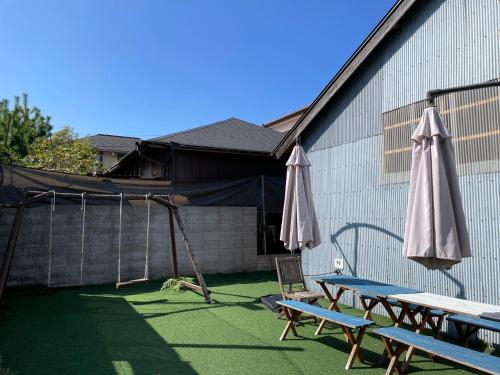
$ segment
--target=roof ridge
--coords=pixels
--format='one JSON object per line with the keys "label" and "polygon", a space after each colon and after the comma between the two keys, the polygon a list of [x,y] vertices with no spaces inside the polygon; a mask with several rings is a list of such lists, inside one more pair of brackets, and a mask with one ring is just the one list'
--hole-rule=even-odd
{"label": "roof ridge", "polygon": [[262,124],[262,126],[267,127],[267,125],[271,124],[278,121],[288,117],[291,117],[296,114],[307,109],[309,106],[310,105],[305,105],[295,110],[282,115],[278,117],[273,118],[273,119]]}
{"label": "roof ridge", "polygon": [[146,141],[148,141],[157,140],[163,138],[171,137],[186,134],[192,133],[200,130],[219,125],[225,123],[229,122],[231,120],[237,120],[244,123],[255,126],[260,126],[235,117],[229,117],[229,118],[222,120],[218,121],[214,123],[203,125],[193,128],[187,129],[182,131],[171,133],[157,137],[151,138]]}
{"label": "roof ridge", "polygon": [[309,107],[288,131],[280,142],[272,152],[277,157],[281,157],[286,150],[293,142],[305,129],[347,82],[367,59],[376,48],[380,46],[393,28],[418,0],[397,0],[391,8],[386,14],[372,30],[335,74],[312,102]]}
{"label": "roof ridge", "polygon": [[139,139],[141,138],[137,137],[127,136],[120,135],[106,134],[100,133],[96,133],[98,134],[90,135],[87,137],[102,136],[107,136],[121,138]]}

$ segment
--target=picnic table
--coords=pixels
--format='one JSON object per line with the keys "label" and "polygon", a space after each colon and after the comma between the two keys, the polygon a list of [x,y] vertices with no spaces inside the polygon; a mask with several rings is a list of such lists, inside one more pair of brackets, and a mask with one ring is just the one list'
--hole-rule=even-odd
{"label": "picnic table", "polygon": [[[493,322],[500,322],[500,306],[471,301],[429,293],[412,293],[406,294],[402,293],[388,296],[394,298],[406,305],[411,304],[416,304],[424,307],[428,310],[433,309],[440,309],[449,313],[459,314],[474,318],[487,319]],[[406,360],[402,367],[403,372],[407,368],[414,352],[414,347],[410,346],[407,351],[406,356]],[[459,335],[466,340],[468,333],[458,330]],[[427,314],[422,320],[424,325],[429,314]],[[421,333],[422,326],[417,329],[417,333]],[[488,328],[485,324],[483,328]]]}
{"label": "picnic table", "polygon": [[[329,309],[339,311],[338,302],[341,296],[345,291],[350,290],[362,294],[367,294],[379,297],[371,301],[368,306],[364,306],[366,311],[371,311],[377,303],[381,303],[389,315],[396,327],[402,323],[406,316],[416,333],[420,333],[428,323],[435,334],[441,327],[433,324],[431,317],[433,310],[441,310],[447,313],[458,314],[474,318],[488,319],[493,322],[500,322],[500,306],[476,302],[424,292],[417,290],[369,280],[347,275],[335,275],[324,277],[312,277],[322,289],[330,303]],[[410,346],[407,351],[405,361],[401,371],[405,371],[409,364],[413,355],[414,347]],[[398,317],[394,312],[391,305],[388,301],[392,299],[398,301],[401,307],[401,311]],[[336,292],[333,296],[326,284],[336,287]],[[324,319],[320,324],[316,333],[319,334],[325,323]],[[419,323],[416,318],[417,312],[423,315]],[[489,326],[483,323],[483,328]],[[459,330],[459,335],[465,334]],[[393,367],[392,361],[389,368]],[[415,311],[414,305],[418,307]]]}
{"label": "picnic table", "polygon": [[[432,309],[427,309],[418,305],[416,309],[409,303],[402,302],[400,306],[402,311],[397,316],[392,305],[388,300],[392,298],[398,300],[395,296],[402,294],[409,295],[421,293],[419,290],[378,282],[349,275],[335,275],[323,277],[313,277],[323,291],[330,303],[329,308],[331,310],[340,311],[337,304],[343,293],[349,289],[360,294],[367,294],[378,298],[372,299],[368,305],[364,305],[365,311],[369,314],[374,307],[379,303],[384,307],[392,321],[397,326],[401,324],[406,316],[408,317],[413,328],[417,330],[422,326],[429,323],[434,332],[439,329],[426,315],[430,315]],[[333,296],[326,284],[335,286],[336,291]],[[320,333],[326,322],[322,321],[318,327],[316,334]],[[422,322],[417,322],[417,316],[422,313]]]}

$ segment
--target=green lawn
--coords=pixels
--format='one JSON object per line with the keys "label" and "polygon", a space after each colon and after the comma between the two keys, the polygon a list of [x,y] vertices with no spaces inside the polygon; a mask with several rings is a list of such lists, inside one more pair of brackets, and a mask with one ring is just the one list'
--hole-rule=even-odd
{"label": "green lawn", "polygon": [[[315,326],[309,322],[297,328],[301,337],[290,336],[284,343],[277,340],[286,322],[274,318],[273,314],[259,303],[259,296],[279,292],[273,273],[240,274],[207,276],[206,280],[213,293],[214,305],[206,305],[201,296],[193,292],[172,293],[166,294],[158,291],[162,283],[156,282],[117,291],[111,286],[86,287],[78,290],[64,290],[50,293],[30,291],[9,292],[7,304],[0,309],[0,354],[3,358],[2,367],[7,367],[17,374],[232,374],[334,374],[341,373],[364,374],[384,374],[384,369],[374,365],[383,349],[380,340],[369,332],[365,337],[362,347],[366,359],[373,364],[363,365],[357,362],[350,371],[343,370],[349,349],[339,329],[325,329],[320,337],[313,336]],[[467,373],[439,359],[435,364],[424,356],[416,355],[410,373],[441,374]],[[389,326],[389,320],[377,316],[377,324]],[[344,309],[349,314],[361,315],[358,310]]]}

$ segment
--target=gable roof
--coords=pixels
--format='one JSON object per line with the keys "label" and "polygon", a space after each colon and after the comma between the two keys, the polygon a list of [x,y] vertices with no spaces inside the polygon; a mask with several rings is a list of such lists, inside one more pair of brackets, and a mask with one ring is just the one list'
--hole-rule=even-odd
{"label": "gable roof", "polygon": [[95,135],[86,137],[86,138],[97,151],[104,152],[109,152],[128,153],[136,148],[136,143],[140,141],[140,138],[122,136],[114,135],[100,134]]}
{"label": "gable roof", "polygon": [[370,54],[382,41],[397,24],[417,0],[398,0],[394,6],[389,11],[348,60],[341,68],[313,102],[304,114],[298,120],[275,149],[273,152],[276,157],[281,157],[312,121],[327,104],[343,85]]}
{"label": "gable roof", "polygon": [[232,117],[231,118],[211,124],[151,139],[143,143],[168,144],[174,144],[201,149],[211,149],[264,153],[271,154],[275,148],[285,135],[273,130]]}
{"label": "gable roof", "polygon": [[305,106],[281,116],[263,124],[264,127],[268,128],[282,132],[288,131],[301,116],[307,110],[308,106]]}

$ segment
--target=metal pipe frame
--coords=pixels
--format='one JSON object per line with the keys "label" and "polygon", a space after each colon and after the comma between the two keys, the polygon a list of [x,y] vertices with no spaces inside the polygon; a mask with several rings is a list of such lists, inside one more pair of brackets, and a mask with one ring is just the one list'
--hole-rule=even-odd
{"label": "metal pipe frame", "polygon": [[434,106],[435,104],[435,97],[445,95],[450,93],[466,91],[476,89],[492,87],[500,87],[500,80],[498,79],[493,80],[477,84],[469,85],[454,87],[443,89],[437,89],[428,91],[426,95],[426,99],[429,105]]}

